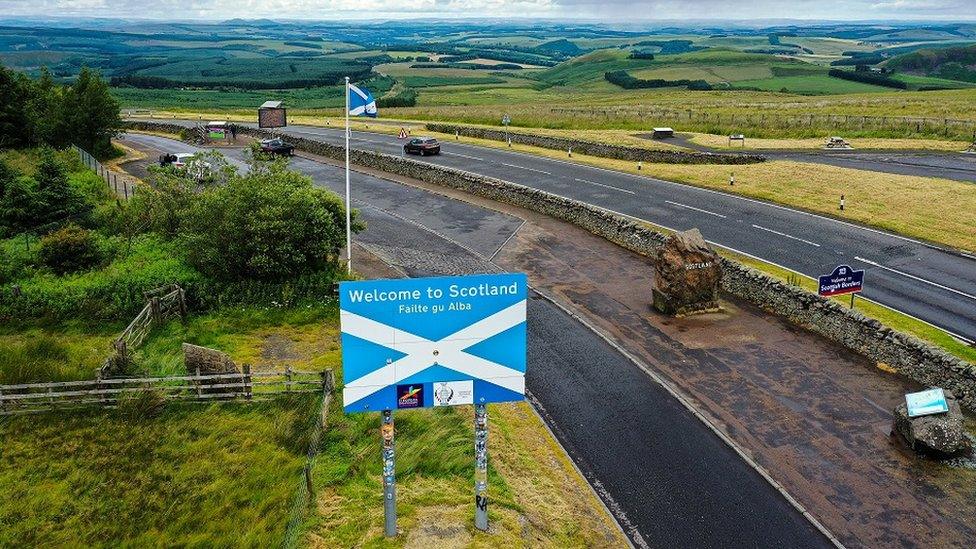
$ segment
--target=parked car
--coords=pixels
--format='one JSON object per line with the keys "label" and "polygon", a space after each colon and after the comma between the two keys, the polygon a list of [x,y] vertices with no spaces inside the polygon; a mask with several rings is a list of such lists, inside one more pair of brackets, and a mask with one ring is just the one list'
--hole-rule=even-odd
{"label": "parked car", "polygon": [[185,168],[190,159],[197,155],[194,153],[168,153],[159,156],[159,164],[162,166],[171,166],[178,169]]}
{"label": "parked car", "polygon": [[210,163],[198,158],[198,153],[168,153],[159,156],[159,164],[162,166],[171,166],[176,170],[193,176],[196,180],[201,181],[212,173],[213,169]]}
{"label": "parked car", "polygon": [[404,153],[407,154],[420,154],[421,156],[432,155],[438,155],[441,151],[441,146],[437,139],[428,137],[410,139],[403,147]]}
{"label": "parked car", "polygon": [[261,152],[268,154],[286,156],[293,156],[295,147],[292,145],[285,142],[280,138],[273,138],[260,141],[260,148]]}

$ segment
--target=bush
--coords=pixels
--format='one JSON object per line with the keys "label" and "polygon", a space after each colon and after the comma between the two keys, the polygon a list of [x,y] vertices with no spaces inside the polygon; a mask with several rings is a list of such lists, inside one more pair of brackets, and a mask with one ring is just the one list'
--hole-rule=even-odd
{"label": "bush", "polygon": [[[15,280],[22,288],[21,297],[13,297],[9,291],[0,292],[0,322],[38,320],[57,322],[81,319],[96,321],[115,321],[130,320],[145,304],[143,292],[168,284],[177,283],[197,295],[220,290],[219,286],[204,288],[204,279],[180,257],[181,251],[176,245],[167,243],[152,235],[135,236],[130,254],[120,255],[106,268],[59,276],[45,271],[19,277]],[[112,238],[106,245],[122,248],[121,239]]]}
{"label": "bush", "polygon": [[274,163],[264,169],[253,169],[247,176],[235,176],[226,185],[209,188],[195,197],[181,228],[189,262],[204,274],[222,281],[250,280],[280,282],[321,271],[334,270],[339,260],[338,254],[345,242],[345,209],[340,198],[327,190],[314,188],[309,177],[285,170],[282,164]]}
{"label": "bush", "polygon": [[74,224],[69,224],[64,227],[43,237],[40,242],[39,255],[40,261],[53,272],[60,275],[86,270],[98,264],[101,256],[96,239],[93,233]]}

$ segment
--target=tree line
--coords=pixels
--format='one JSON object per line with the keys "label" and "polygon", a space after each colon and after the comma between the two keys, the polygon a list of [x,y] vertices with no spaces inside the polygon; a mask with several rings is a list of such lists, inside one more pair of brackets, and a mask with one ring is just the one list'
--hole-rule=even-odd
{"label": "tree line", "polygon": [[36,81],[0,66],[0,148],[15,148],[45,145],[60,149],[74,144],[101,158],[113,154],[111,139],[116,135],[121,125],[119,104],[110,93],[107,84],[93,71],[84,67],[72,83],[65,85],[57,84],[45,69]]}
{"label": "tree line", "polygon": [[676,80],[654,79],[639,79],[622,70],[606,72],[604,76],[606,81],[626,89],[645,89],[675,87],[687,87],[687,89],[697,91],[704,91],[711,90],[712,86],[706,80],[692,80],[684,79]]}
{"label": "tree line", "polygon": [[846,80],[886,87],[898,89],[907,89],[908,86],[906,82],[868,71],[850,71],[839,69],[832,69],[828,72],[829,76]]}

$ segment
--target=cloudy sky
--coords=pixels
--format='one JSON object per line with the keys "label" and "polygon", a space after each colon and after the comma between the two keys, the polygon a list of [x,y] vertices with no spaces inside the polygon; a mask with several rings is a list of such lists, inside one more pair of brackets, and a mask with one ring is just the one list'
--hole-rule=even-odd
{"label": "cloudy sky", "polygon": [[642,1],[602,0],[0,0],[0,16],[69,16],[175,19],[212,19],[269,17],[295,19],[360,19],[435,16],[440,18],[457,17],[488,17],[501,18],[528,17],[567,18],[624,22],[640,20],[684,19],[803,19],[838,20],[936,20],[943,21],[976,20],[976,0],[648,0]]}

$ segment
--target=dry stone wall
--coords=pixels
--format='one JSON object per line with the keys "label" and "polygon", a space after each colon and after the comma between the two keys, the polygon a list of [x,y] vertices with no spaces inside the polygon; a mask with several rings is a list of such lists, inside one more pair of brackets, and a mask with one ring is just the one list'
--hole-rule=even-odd
{"label": "dry stone wall", "polygon": [[[721,283],[723,290],[825,337],[876,362],[881,363],[926,386],[939,386],[951,390],[966,407],[976,411],[976,367],[914,337],[891,329],[836,302],[787,284],[732,260],[721,258],[723,271]],[[667,236],[625,217],[594,206],[521,185],[396,156],[357,150],[352,150],[349,157],[354,164],[459,190],[531,210],[571,223],[636,253],[652,258]],[[288,138],[299,150],[339,160],[344,158],[344,147],[298,138]],[[256,137],[267,137],[271,134],[262,130],[248,129],[243,132]],[[154,131],[168,131],[153,126]]]}
{"label": "dry stone wall", "polygon": [[696,152],[657,150],[601,143],[574,139],[506,132],[484,128],[446,124],[428,123],[425,127],[431,131],[489,140],[504,141],[510,136],[512,142],[521,144],[566,151],[570,149],[574,152],[581,154],[637,162],[677,164],[752,164],[766,161],[766,156],[754,154],[717,154]]}

